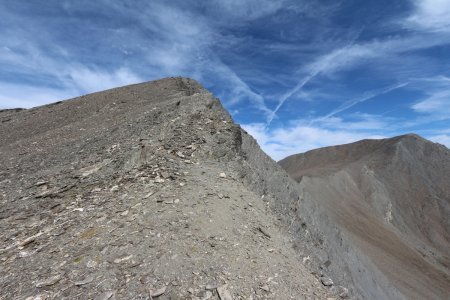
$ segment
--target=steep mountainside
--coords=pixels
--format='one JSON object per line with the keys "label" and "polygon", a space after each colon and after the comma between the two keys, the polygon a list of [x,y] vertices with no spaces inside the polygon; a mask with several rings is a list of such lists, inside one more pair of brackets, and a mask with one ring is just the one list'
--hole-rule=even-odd
{"label": "steep mountainside", "polygon": [[[323,246],[325,237],[310,229],[314,225],[297,219],[293,205],[298,199],[295,182],[273,161],[261,151],[254,140],[234,124],[218,100],[194,81],[182,78],[171,78],[110,90],[27,110],[5,110],[0,113],[0,298],[5,299],[227,299],[322,299],[359,295],[352,287],[352,280],[344,275],[329,278],[327,249]],[[305,207],[303,214],[315,215]]]}
{"label": "steep mountainside", "polygon": [[[299,182],[303,195],[319,202],[342,233],[350,238],[353,244],[381,274],[377,277],[353,267],[353,274],[361,273],[361,279],[356,284],[362,287],[375,279],[381,287],[385,284],[392,285],[400,294],[394,297],[413,299],[446,299],[450,292],[450,151],[444,146],[430,142],[416,135],[406,135],[389,139],[379,140],[365,140],[351,144],[320,149],[289,157],[279,162],[284,169]],[[382,276],[386,279],[383,284]]]}

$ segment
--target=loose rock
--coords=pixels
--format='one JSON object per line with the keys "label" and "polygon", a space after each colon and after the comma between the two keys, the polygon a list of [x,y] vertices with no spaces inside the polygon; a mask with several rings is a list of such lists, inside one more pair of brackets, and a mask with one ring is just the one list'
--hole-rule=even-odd
{"label": "loose rock", "polygon": [[150,293],[150,297],[155,298],[153,297],[158,297],[165,293],[166,291],[166,287],[164,286],[159,289],[155,290],[151,290]]}
{"label": "loose rock", "polygon": [[55,284],[61,280],[62,278],[61,274],[58,274],[42,281],[38,281],[40,282],[36,283],[36,287],[39,288],[47,286],[51,286]]}
{"label": "loose rock", "polygon": [[228,285],[225,285],[218,287],[217,290],[219,296],[221,300],[233,300],[231,294],[227,288],[228,288]]}
{"label": "loose rock", "polygon": [[321,276],[321,281],[324,286],[332,286],[334,284],[331,278],[327,277],[328,276],[323,276],[322,278]]}
{"label": "loose rock", "polygon": [[94,279],[94,277],[93,276],[89,276],[84,279],[80,281],[78,281],[74,283],[76,286],[80,286],[85,285],[91,283]]}

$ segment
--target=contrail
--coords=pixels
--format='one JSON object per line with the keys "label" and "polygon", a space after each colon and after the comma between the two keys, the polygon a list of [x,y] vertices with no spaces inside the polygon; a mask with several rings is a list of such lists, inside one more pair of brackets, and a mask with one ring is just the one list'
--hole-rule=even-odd
{"label": "contrail", "polygon": [[361,103],[371,99],[380,95],[382,95],[403,87],[409,84],[409,82],[398,84],[395,85],[373,91],[368,92],[366,93],[362,96],[358,98],[350,100],[344,103],[336,109],[324,116],[313,120],[310,123],[310,125],[315,122],[325,120],[337,114],[350,108],[359,103]]}
{"label": "contrail", "polygon": [[281,97],[277,106],[270,114],[268,118],[268,120],[266,126],[269,126],[275,117],[278,111],[283,105],[286,101],[288,99],[297,92],[305,86],[309,81],[320,73],[320,71],[315,71],[309,75],[303,80],[298,83],[295,87],[290,90]]}
{"label": "contrail", "polygon": [[277,106],[270,114],[266,123],[266,127],[270,126],[278,111],[290,97],[296,93],[306,85],[310,81],[315,77],[321,73],[327,72],[330,67],[336,64],[336,61],[339,61],[339,57],[346,55],[347,49],[351,48],[364,30],[366,28],[362,27],[355,35],[349,43],[345,46],[339,49],[336,49],[330,53],[319,58],[312,64],[313,68],[309,75],[301,81],[281,97]]}

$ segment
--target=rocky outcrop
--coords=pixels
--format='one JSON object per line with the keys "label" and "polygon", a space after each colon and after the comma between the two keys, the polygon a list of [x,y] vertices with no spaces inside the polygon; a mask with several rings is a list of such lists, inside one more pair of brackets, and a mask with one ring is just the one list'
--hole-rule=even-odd
{"label": "rocky outcrop", "polygon": [[308,247],[292,234],[274,211],[283,207],[274,206],[284,187],[265,189],[254,181],[263,175],[253,164],[255,155],[267,166],[282,174],[285,182],[295,184],[280,167],[262,153],[255,142],[236,126],[218,100],[195,81],[183,78],[171,78],[162,80],[105,91],[54,104],[8,114],[11,120],[0,124],[0,283],[0,298],[41,299],[45,298],[124,299],[303,299],[338,297],[346,289],[324,285],[314,264],[314,247]]}

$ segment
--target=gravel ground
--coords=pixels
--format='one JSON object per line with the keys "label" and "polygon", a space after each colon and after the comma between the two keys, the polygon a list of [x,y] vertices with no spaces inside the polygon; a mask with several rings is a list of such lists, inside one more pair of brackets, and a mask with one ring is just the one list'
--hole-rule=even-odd
{"label": "gravel ground", "polygon": [[195,82],[185,78],[172,78],[111,90],[28,110],[6,110],[0,112],[0,299],[310,299],[347,298],[347,288],[333,284],[319,266],[313,247],[296,235],[275,211],[276,195],[262,190],[249,183],[253,171],[241,148],[244,134],[223,109],[219,101]]}

